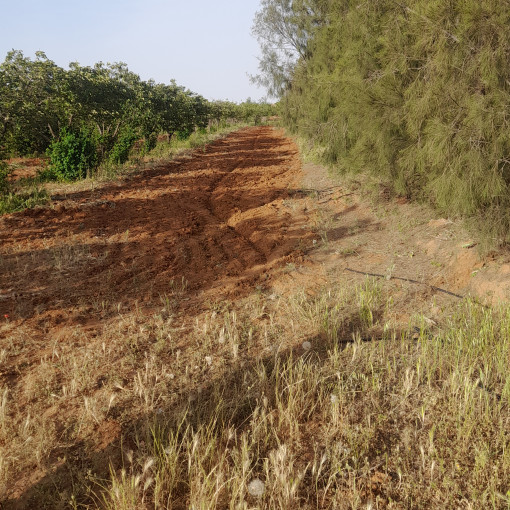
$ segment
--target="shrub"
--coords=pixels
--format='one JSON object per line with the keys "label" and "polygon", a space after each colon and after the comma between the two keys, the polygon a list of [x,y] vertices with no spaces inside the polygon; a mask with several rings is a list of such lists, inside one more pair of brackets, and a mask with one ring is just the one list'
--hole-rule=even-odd
{"label": "shrub", "polygon": [[0,196],[4,196],[8,194],[10,190],[10,184],[8,179],[9,177],[10,171],[6,162],[0,160]]}
{"label": "shrub", "polygon": [[156,147],[157,143],[157,134],[155,133],[151,133],[145,137],[144,148],[144,153],[146,154]]}
{"label": "shrub", "polygon": [[184,129],[177,132],[177,139],[181,141],[188,140],[192,133],[192,131],[188,129]]}
{"label": "shrub", "polygon": [[128,159],[130,151],[134,144],[137,139],[136,133],[131,129],[127,129],[120,135],[113,147],[109,155],[109,159],[111,163],[117,164],[121,164],[125,163]]}
{"label": "shrub", "polygon": [[40,182],[53,181],[58,181],[59,179],[59,175],[57,174],[52,166],[47,166],[43,169],[38,171],[37,173],[37,177]]}
{"label": "shrub", "polygon": [[97,148],[96,144],[88,130],[82,130],[76,133],[64,129],[61,133],[59,139],[52,142],[47,152],[50,157],[50,172],[54,174],[59,180],[77,180],[86,177],[89,172],[97,166]]}

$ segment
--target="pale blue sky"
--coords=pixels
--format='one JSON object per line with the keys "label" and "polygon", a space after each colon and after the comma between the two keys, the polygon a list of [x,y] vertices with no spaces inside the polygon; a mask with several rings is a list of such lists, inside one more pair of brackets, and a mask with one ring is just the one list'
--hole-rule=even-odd
{"label": "pale blue sky", "polygon": [[33,57],[37,50],[44,51],[49,58],[64,68],[74,60],[85,66],[99,62],[126,62],[130,70],[138,74],[145,80],[152,78],[158,82],[168,83],[173,77],[179,84],[210,99],[226,99],[242,101],[249,97],[256,101],[265,95],[265,91],[251,84],[246,73],[257,73],[258,45],[250,33],[254,15],[259,8],[259,0],[81,0],[0,0],[2,7],[2,25],[0,29],[0,61],[4,60],[8,51],[12,49],[22,50],[25,55]]}

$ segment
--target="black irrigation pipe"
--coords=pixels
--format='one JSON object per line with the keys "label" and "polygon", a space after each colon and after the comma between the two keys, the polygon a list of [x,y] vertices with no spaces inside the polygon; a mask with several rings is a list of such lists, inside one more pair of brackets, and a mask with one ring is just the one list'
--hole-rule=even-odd
{"label": "black irrigation pipe", "polygon": [[[344,189],[344,186],[334,186],[329,188],[317,189],[311,189],[307,188],[293,189],[289,190],[290,195],[305,194],[314,194],[318,196],[331,194],[340,189]],[[350,196],[355,194],[354,192],[350,192],[344,194],[339,197],[340,198],[347,196]]]}
{"label": "black irrigation pipe", "polygon": [[[430,288],[435,291],[444,293],[450,295],[459,299],[464,299],[465,296],[460,295],[444,289],[422,282],[415,280],[401,277],[391,276],[389,279],[399,280],[407,282],[426,286]],[[385,275],[360,271],[348,268],[345,268],[345,270],[353,273],[380,278],[387,279]]]}
{"label": "black irrigation pipe", "polygon": [[[399,277],[393,277],[389,278],[427,286],[436,291],[445,293],[460,299],[464,299],[464,296],[459,295],[444,289],[411,279]],[[479,381],[477,387],[496,399],[498,402],[502,400],[502,396],[493,390],[485,387],[481,381]],[[358,274],[386,279],[386,276],[380,274],[364,272],[347,268],[344,269],[347,271]],[[338,343],[343,344],[354,343],[355,339],[347,340],[342,339]],[[378,338],[374,339],[364,338],[359,339],[363,342],[382,340]],[[421,332],[420,328],[414,327],[415,334]],[[491,308],[480,303],[476,303],[485,308]]]}

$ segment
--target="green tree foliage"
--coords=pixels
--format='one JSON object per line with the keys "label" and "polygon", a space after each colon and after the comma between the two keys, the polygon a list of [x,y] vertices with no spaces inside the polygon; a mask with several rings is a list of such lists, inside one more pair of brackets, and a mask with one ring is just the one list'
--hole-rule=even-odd
{"label": "green tree foliage", "polygon": [[264,118],[266,119],[276,114],[275,106],[262,101],[257,103],[248,98],[247,100],[239,105],[237,109],[238,113],[238,118],[247,123],[252,123],[256,125],[260,124]]}
{"label": "green tree foliage", "polygon": [[[191,133],[197,128],[207,127],[209,121],[211,104],[202,97],[172,82],[168,85],[142,80],[123,63],[107,64],[100,62],[91,67],[80,66],[77,62],[71,63],[68,70],[64,70],[48,59],[43,52],[38,52],[34,61],[26,57],[19,51],[11,51],[0,66],[0,148],[13,155],[25,155],[37,152],[42,153],[56,140],[65,138],[67,144],[70,132],[78,133],[85,128],[93,137],[97,147],[97,162],[106,159],[117,144],[122,133],[133,132],[145,141],[145,151],[153,147],[159,133],[166,132],[171,136],[177,132]],[[126,143],[125,137],[121,145]]]}
{"label": "green tree foliage", "polygon": [[[282,98],[282,113],[285,121],[293,130],[309,137],[323,148],[324,159],[350,171],[369,170],[390,179],[400,193],[428,200],[445,213],[488,217],[492,227],[500,234],[510,232],[510,32],[510,6],[507,1],[481,0],[380,0],[368,2],[339,0],[328,4],[307,43],[308,55],[299,59],[293,70],[292,81]],[[296,24],[295,34],[301,33]]]}
{"label": "green tree foliage", "polygon": [[248,124],[258,124],[262,119],[266,119],[277,114],[275,105],[273,105],[264,101],[254,102],[249,98],[247,100],[239,104],[228,101],[217,101],[210,103],[209,112],[210,122],[214,123],[218,126],[222,122],[242,122]]}
{"label": "green tree foliage", "polygon": [[84,125],[95,132],[98,150],[98,156],[100,160],[104,159],[113,146],[122,127],[133,122],[135,116],[129,117],[129,106],[136,100],[136,89],[139,85],[141,79],[135,74],[130,72],[124,63],[106,64],[100,62],[91,67],[83,67],[76,63],[71,63],[70,68],[66,75],[69,86],[71,98],[68,127],[72,127],[76,130],[81,129]]}
{"label": "green tree foliage", "polygon": [[19,51],[10,51],[0,67],[0,144],[6,147],[9,152],[17,154],[30,154],[36,152],[42,152],[47,147],[60,123],[65,121],[69,99],[67,84],[64,71],[47,58],[43,52],[37,52],[35,62],[26,57]]}
{"label": "green tree foliage", "polygon": [[330,0],[261,0],[261,10],[256,13],[252,31],[259,43],[261,51],[261,57],[259,61],[259,74],[252,77],[252,81],[257,84],[266,87],[270,96],[279,97],[289,88],[294,69],[298,61],[306,61],[310,55],[309,41],[317,27],[321,26],[325,18],[326,7]]}
{"label": "green tree foliage", "polygon": [[51,158],[51,171],[47,174],[60,179],[71,180],[84,177],[104,161],[120,164],[126,161],[136,139],[143,139],[142,150],[146,153],[154,148],[159,134],[166,133],[170,139],[175,134],[187,139],[194,131],[207,128],[213,120],[218,124],[227,120],[248,122],[256,117],[260,119],[269,106],[262,104],[239,105],[228,102],[211,102],[172,81],[169,85],[142,80],[123,63],[105,64],[101,61],[93,66],[82,66],[74,61],[67,71],[59,67],[41,52],[37,52],[35,60],[25,57],[21,51],[11,51],[0,67],[0,150],[9,155],[27,155],[47,151]]}

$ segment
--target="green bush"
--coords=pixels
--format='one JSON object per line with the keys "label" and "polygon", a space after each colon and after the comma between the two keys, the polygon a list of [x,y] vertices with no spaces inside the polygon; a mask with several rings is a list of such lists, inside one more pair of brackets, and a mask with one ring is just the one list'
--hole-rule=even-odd
{"label": "green bush", "polygon": [[55,171],[52,166],[48,165],[43,169],[38,171],[37,173],[37,177],[40,182],[53,181],[57,181],[59,180],[59,176]]}
{"label": "green bush", "polygon": [[192,131],[188,129],[184,129],[177,132],[177,139],[181,141],[188,140],[192,133]]}
{"label": "green bush", "polygon": [[116,142],[113,146],[109,155],[109,159],[111,163],[117,164],[121,164],[125,163],[128,159],[130,151],[134,144],[137,139],[136,133],[132,129],[127,129],[119,136]]}
{"label": "green bush", "polygon": [[52,142],[47,152],[50,158],[50,173],[54,174],[58,180],[69,181],[85,178],[97,165],[97,145],[89,131],[83,129],[76,133],[63,129],[58,139]]}

